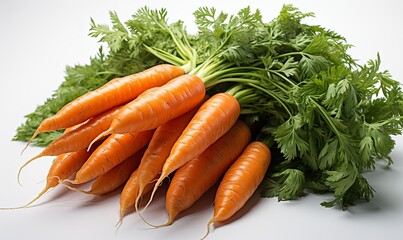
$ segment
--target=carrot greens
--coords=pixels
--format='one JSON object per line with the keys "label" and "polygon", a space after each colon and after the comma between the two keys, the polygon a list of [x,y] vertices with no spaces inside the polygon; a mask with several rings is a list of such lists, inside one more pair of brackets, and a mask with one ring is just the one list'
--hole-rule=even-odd
{"label": "carrot greens", "polygon": [[[115,77],[128,75],[148,68],[159,63],[168,63],[182,67],[188,73],[196,75],[203,81],[208,95],[212,96],[217,93],[227,92],[236,98],[241,108],[240,118],[252,128],[254,140],[265,142],[270,147],[272,158],[268,173],[261,186],[263,197],[277,197],[279,201],[296,199],[305,195],[309,191],[332,194],[334,199],[321,203],[327,207],[337,206],[344,209],[358,200],[371,200],[375,191],[364,176],[365,172],[375,170],[378,159],[386,160],[387,164],[393,164],[390,154],[394,147],[393,136],[401,134],[403,123],[403,94],[400,83],[392,78],[388,71],[382,71],[380,67],[381,60],[379,55],[365,64],[360,64],[348,52],[352,45],[341,35],[325,27],[303,23],[306,18],[314,17],[314,13],[303,13],[291,5],[284,5],[277,17],[265,23],[260,11],[246,7],[232,15],[207,7],[201,7],[194,12],[197,33],[188,33],[183,21],[169,22],[166,9],[155,10],[145,7],[140,9],[126,22],[121,22],[115,12],[110,12],[112,26],[97,24],[91,19],[90,35],[108,46],[107,54],[103,49],[86,65],[66,68],[66,80],[52,96],[34,112],[28,115],[26,123],[19,128],[14,139],[26,141],[30,138],[40,121],[58,111],[62,106],[76,97],[99,86]],[[48,145],[50,136],[42,134],[33,142],[39,145]]]}

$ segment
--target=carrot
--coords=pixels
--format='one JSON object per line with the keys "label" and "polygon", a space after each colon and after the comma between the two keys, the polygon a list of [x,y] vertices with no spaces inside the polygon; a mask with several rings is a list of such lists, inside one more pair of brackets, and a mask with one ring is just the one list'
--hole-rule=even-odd
{"label": "carrot", "polygon": [[93,150],[99,143],[98,141],[90,151],[83,149],[75,152],[65,153],[58,155],[53,162],[48,172],[46,179],[46,184],[42,191],[32,200],[24,205],[19,207],[11,208],[7,209],[14,209],[25,208],[33,203],[41,197],[47,192],[51,189],[59,185],[59,181],[61,181],[69,178],[76,173],[89,157]]}
{"label": "carrot", "polygon": [[70,189],[82,192],[83,193],[97,195],[103,195],[111,192],[119,187],[127,181],[132,173],[133,173],[138,166],[146,148],[147,147],[143,147],[143,148],[110,170],[96,178],[96,180],[91,184],[91,188],[88,190],[83,190],[76,188],[68,186]]}
{"label": "carrot", "polygon": [[120,111],[112,122],[110,128],[98,136],[94,141],[109,134],[135,132],[139,132],[151,129],[154,129],[167,122],[187,112],[197,106],[203,99],[205,95],[205,89],[204,84],[200,78],[194,75],[186,74],[187,75],[182,75],[174,79],[162,86],[149,89],[144,92],[132,101],[126,104],[124,108]]}
{"label": "carrot", "polygon": [[233,216],[236,212],[242,208],[256,190],[263,179],[269,166],[271,159],[271,154],[269,148],[263,142],[254,141],[248,145],[240,156],[232,165],[225,174],[216,192],[215,201],[214,216],[209,221],[207,225],[207,229],[206,237],[209,232],[209,226],[216,222],[222,222],[227,220]]}
{"label": "carrot", "polygon": [[[26,162],[19,168],[17,176],[17,180],[20,185],[21,185],[20,180],[20,176],[23,169],[24,168],[30,163],[37,158],[32,158],[34,159],[31,159]],[[86,123],[84,122],[73,126],[66,129],[65,130],[63,134],[66,134],[70,132],[75,130],[84,124]],[[80,150],[82,149],[77,149]],[[75,151],[70,151],[73,152]],[[98,140],[97,142],[99,142]],[[57,156],[56,154],[55,156]]]}
{"label": "carrot", "polygon": [[168,223],[159,226],[164,226],[172,224],[174,220],[180,212],[189,208],[206,192],[214,185],[237,158],[250,141],[251,137],[251,132],[248,126],[243,121],[237,121],[233,127],[200,155],[187,163],[176,171],[170,183],[166,196],[166,208],[168,215]]}
{"label": "carrot", "polygon": [[142,196],[152,189],[153,185],[152,182],[158,179],[160,173],[163,165],[170,152],[172,147],[188,123],[197,111],[198,107],[195,108],[180,116],[160,126],[156,129],[145,153],[136,172],[130,177],[122,191],[120,199],[120,217],[119,221],[120,223],[125,213],[130,208],[134,206],[136,211],[138,211],[138,204]]}
{"label": "carrot", "polygon": [[152,190],[153,186],[152,181],[157,179],[159,175],[158,173],[156,177],[156,178],[151,181],[143,187],[141,191],[140,192],[139,186],[140,188],[139,181],[140,181],[139,168],[137,168],[132,174],[129,178],[125,184],[123,189],[121,193],[120,200],[119,205],[120,203],[120,210],[119,219],[118,223],[121,223],[124,216],[129,210],[131,208],[135,205],[135,201],[146,194]]}
{"label": "carrot", "polygon": [[154,87],[163,85],[172,79],[185,73],[184,70],[180,67],[168,64],[162,64],[150,68],[144,71],[124,77],[114,79],[95,90],[87,93],[67,104],[54,115],[42,121],[38,128],[36,130],[28,144],[40,133],[60,129],[67,128],[82,122],[111,108],[117,106],[124,104],[134,99],[140,94],[146,90]]}
{"label": "carrot", "polygon": [[94,151],[86,162],[77,173],[75,179],[67,182],[74,184],[80,184],[85,183],[94,179],[110,170],[117,165],[135,153],[148,144],[153,134],[154,130],[149,130],[136,134],[131,133],[125,134],[114,134],[105,139],[101,145]]}
{"label": "carrot", "polygon": [[143,210],[150,204],[157,189],[163,180],[177,169],[202,153],[212,144],[229,130],[237,120],[240,114],[240,107],[238,102],[232,95],[225,93],[218,93],[209,98],[200,108],[184,130],[179,138],[174,145],[169,156],[164,164],[160,177],[156,183],[148,203],[146,205]]}
{"label": "carrot", "polygon": [[34,160],[39,158],[43,156],[56,156],[63,153],[72,152],[87,148],[95,137],[99,135],[102,132],[109,128],[111,122],[113,117],[119,110],[122,106],[118,106],[104,112],[94,117],[74,128],[64,132],[61,136],[53,141],[37,155],[32,158],[25,163],[21,168],[22,169],[27,165]]}
{"label": "carrot", "polygon": [[143,194],[144,188],[152,182],[160,173],[162,169],[163,165],[168,157],[171,150],[173,146],[191,119],[195,114],[200,106],[208,97],[206,96],[199,105],[186,113],[158,127],[155,132],[151,140],[138,168],[138,182],[133,184],[138,184],[138,190],[137,199],[135,199],[135,206],[137,212],[138,210],[138,203],[140,198]]}

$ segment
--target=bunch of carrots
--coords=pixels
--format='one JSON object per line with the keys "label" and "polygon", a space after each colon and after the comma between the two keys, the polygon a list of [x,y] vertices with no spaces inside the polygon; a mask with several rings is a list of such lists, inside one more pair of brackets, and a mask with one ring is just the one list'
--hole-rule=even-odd
{"label": "bunch of carrots", "polygon": [[[150,204],[157,189],[165,178],[173,174],[166,197],[166,207],[169,219],[166,225],[171,224],[179,213],[190,207],[206,192],[213,186],[220,182],[215,201],[215,214],[209,223],[226,221],[242,207],[256,190],[266,174],[271,159],[270,150],[264,143],[251,140],[251,130],[239,117],[241,109],[237,99],[228,93],[217,93],[210,97],[205,94],[204,84],[198,76],[185,73],[182,68],[167,64],[162,64],[130,76],[114,79],[101,87],[82,96],[66,105],[55,115],[43,121],[32,138],[42,132],[66,129],[63,134],[22,166],[19,173],[30,162],[43,156],[57,156],[48,173],[46,187],[34,200],[23,206],[27,206],[44,194],[48,189],[61,184],[69,188],[91,194],[101,195],[113,191],[124,184],[120,199],[120,220],[131,208],[138,210],[139,202],[144,195],[151,191],[151,197],[144,209]],[[79,185],[91,182],[91,189],[87,191],[79,189]]]}
{"label": "bunch of carrots", "polygon": [[[142,71],[128,74],[119,74],[100,87],[92,90],[64,105],[57,113],[41,121],[26,147],[41,133],[64,130],[61,135],[44,148],[42,152],[27,161],[19,170],[18,177],[25,166],[42,156],[57,156],[49,170],[45,188],[36,198],[21,207],[30,205],[50,189],[59,185],[88,194],[103,195],[121,187],[119,223],[129,211],[136,211],[148,225],[157,227],[171,225],[179,213],[189,208],[213,186],[218,185],[214,202],[214,215],[207,224],[207,236],[211,224],[227,220],[242,208],[267,175],[273,176],[267,183],[275,186],[265,196],[278,196],[279,200],[292,199],[302,196],[305,187],[322,192],[333,192],[336,200],[322,204],[329,207],[337,204],[343,208],[358,199],[370,199],[373,190],[361,174],[365,171],[374,169],[375,157],[387,157],[394,144],[380,147],[380,143],[390,143],[390,135],[400,133],[403,126],[403,94],[398,84],[385,72],[379,72],[379,59],[361,67],[345,52],[350,47],[340,35],[319,26],[310,26],[299,22],[310,14],[303,14],[291,5],[285,5],[278,18],[265,24],[259,11],[252,12],[249,7],[240,10],[237,15],[217,14],[214,8],[200,8],[194,14],[200,31],[197,36],[187,34],[181,22],[167,24],[166,10],[152,10],[146,7],[139,9],[128,24],[130,32],[112,12],[114,27],[110,29],[93,24],[94,35],[111,45],[111,53],[119,55],[123,51],[129,51],[132,58],[158,59],[157,63]],[[142,216],[162,183],[169,176],[171,180],[166,193],[167,223],[160,225],[151,224]],[[385,104],[391,108],[382,107],[383,115],[376,114],[380,106]],[[90,184],[90,190],[82,190],[82,184]],[[376,98],[381,89],[386,98]],[[147,194],[148,202],[142,201]],[[350,126],[357,128],[348,132]]]}
{"label": "bunch of carrots", "polygon": [[[176,52],[170,52],[151,46],[143,45],[144,49],[165,62],[131,75],[115,78],[100,87],[77,98],[67,104],[52,116],[42,121],[29,141],[27,147],[38,134],[65,129],[64,133],[53,141],[38,154],[23,164],[18,173],[18,179],[23,168],[33,161],[44,156],[57,156],[48,173],[46,186],[38,196],[21,208],[30,205],[50,189],[60,184],[71,189],[89,194],[103,195],[123,186],[120,198],[120,221],[127,212],[133,209],[140,213],[139,208],[142,197],[149,193],[149,200],[141,212],[148,207],[162,182],[169,176],[173,176],[168,189],[166,199],[166,207],[169,218],[165,225],[171,225],[178,214],[191,206],[214,185],[219,183],[215,201],[215,212],[208,224],[227,220],[241,208],[258,188],[265,176],[271,160],[271,153],[268,146],[262,142],[253,140],[250,126],[240,119],[243,104],[251,104],[262,98],[257,95],[254,88],[249,88],[242,84],[242,80],[249,67],[238,66],[236,62],[222,59],[218,50],[200,63],[195,51],[183,33],[174,32],[165,22],[164,16],[159,12],[144,8],[153,20],[169,33],[176,47]],[[206,89],[220,83],[231,76],[239,80],[223,91],[218,91],[209,96]],[[79,187],[83,184],[90,184],[91,188],[85,191]],[[235,32],[245,25],[240,22],[231,32]],[[143,218],[147,224],[154,226]]]}

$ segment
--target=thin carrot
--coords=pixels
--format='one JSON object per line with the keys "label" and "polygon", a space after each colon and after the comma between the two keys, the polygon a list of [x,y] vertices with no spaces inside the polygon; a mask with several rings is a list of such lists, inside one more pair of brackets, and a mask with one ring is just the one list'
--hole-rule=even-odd
{"label": "thin carrot", "polygon": [[[24,168],[31,162],[37,158],[33,158],[35,159],[31,159],[24,163],[19,169],[17,175],[17,180],[20,185],[21,185],[20,180],[20,176],[23,169]],[[86,123],[84,122],[73,126],[66,129],[65,129],[63,134],[68,134],[70,132],[75,130],[84,124]],[[69,151],[72,152],[76,152],[74,151]],[[82,149],[78,149],[76,150],[80,150]],[[101,141],[96,141],[99,142]],[[63,153],[59,154],[60,155]],[[56,154],[55,156],[57,156]]]}
{"label": "thin carrot", "polygon": [[91,118],[87,121],[81,124],[73,129],[66,131],[58,138],[53,141],[38,154],[29,160],[22,166],[21,166],[20,170],[34,160],[39,158],[43,156],[56,156],[63,153],[72,152],[87,148],[96,136],[97,136],[104,131],[109,128],[113,118],[117,112],[121,109],[121,106],[117,106],[98,115]]}
{"label": "thin carrot", "polygon": [[254,141],[248,145],[240,156],[232,165],[225,174],[216,192],[215,201],[214,215],[207,224],[207,231],[206,236],[208,235],[210,225],[216,222],[222,222],[227,220],[233,216],[238,211],[242,208],[256,190],[263,179],[269,166],[271,159],[271,154],[269,148],[263,142]]}
{"label": "thin carrot", "polygon": [[159,226],[166,226],[172,224],[177,215],[190,207],[222,177],[226,171],[237,158],[250,141],[251,137],[251,132],[248,126],[243,121],[237,121],[233,127],[200,155],[178,169],[170,182],[166,197],[166,210],[168,214],[168,219],[167,223]]}
{"label": "thin carrot", "polygon": [[73,184],[80,184],[85,183],[94,179],[110,170],[117,165],[122,162],[148,144],[153,134],[154,130],[150,130],[138,133],[133,133],[123,134],[114,134],[105,139],[101,145],[94,151],[86,162],[82,167],[77,173],[74,180],[68,181]]}
{"label": "thin carrot", "polygon": [[41,197],[47,192],[51,189],[59,185],[59,181],[61,181],[69,178],[75,174],[78,171],[88,158],[92,152],[97,146],[101,142],[97,142],[90,151],[83,149],[75,152],[65,153],[58,155],[53,162],[48,172],[46,179],[46,184],[42,191],[33,199],[29,202],[19,207],[9,208],[0,208],[3,209],[14,209],[25,208],[33,203]]}
{"label": "thin carrot", "polygon": [[43,120],[31,138],[28,144],[40,133],[60,129],[67,128],[82,122],[111,108],[117,106],[124,104],[134,99],[140,94],[146,90],[154,87],[163,85],[172,79],[185,73],[184,70],[180,67],[168,64],[162,64],[150,68],[144,71],[124,77],[114,79],[97,89],[81,96],[66,105],[53,116]]}
{"label": "thin carrot", "polygon": [[88,190],[83,190],[73,187],[68,186],[70,189],[82,192],[83,193],[97,195],[103,195],[111,192],[119,187],[125,183],[138,166],[143,155],[145,151],[146,147],[143,148],[110,170],[96,178],[94,182],[91,184],[91,188]]}
{"label": "thin carrot", "polygon": [[188,123],[197,111],[198,107],[195,108],[180,116],[158,127],[155,131],[151,140],[150,141],[138,168],[133,174],[127,182],[121,193],[120,202],[120,216],[119,221],[120,223],[124,215],[131,207],[135,206],[135,210],[138,211],[138,205],[141,197],[152,189],[153,185],[152,183],[157,180],[161,171],[162,167],[170,152],[172,147]]}
{"label": "thin carrot", "polygon": [[158,173],[156,177],[156,178],[151,181],[142,188],[142,191],[140,191],[139,186],[139,179],[140,177],[139,172],[139,168],[137,168],[132,174],[129,178],[125,184],[123,189],[121,193],[120,200],[119,205],[120,203],[120,210],[119,219],[118,223],[121,223],[124,216],[129,210],[135,206],[135,201],[141,197],[142,197],[153,189],[153,185],[152,182],[157,180],[159,175]]}
{"label": "thin carrot", "polygon": [[197,106],[203,99],[205,95],[205,89],[204,84],[200,78],[194,75],[186,74],[174,79],[162,86],[149,89],[142,93],[137,98],[125,105],[125,107],[120,111],[112,122],[110,128],[106,131],[98,136],[95,140],[109,134],[134,132],[138,132],[156,128],[165,123],[187,112]]}
{"label": "thin carrot", "polygon": [[146,205],[143,210],[150,204],[155,193],[158,187],[164,179],[180,167],[199,155],[218,139],[226,133],[236,122],[240,114],[240,107],[238,102],[232,95],[225,93],[218,93],[209,98],[200,108],[184,130],[179,138],[174,145],[168,158],[164,164],[161,175],[155,185],[149,201]]}
{"label": "thin carrot", "polygon": [[137,199],[135,199],[135,208],[138,212],[138,205],[140,198],[143,194],[144,188],[148,185],[159,175],[166,160],[167,159],[172,148],[175,143],[192,118],[198,110],[200,106],[209,96],[206,96],[199,105],[186,113],[158,127],[155,132],[151,140],[140,164],[138,168],[138,182],[132,184],[138,184],[138,190]]}

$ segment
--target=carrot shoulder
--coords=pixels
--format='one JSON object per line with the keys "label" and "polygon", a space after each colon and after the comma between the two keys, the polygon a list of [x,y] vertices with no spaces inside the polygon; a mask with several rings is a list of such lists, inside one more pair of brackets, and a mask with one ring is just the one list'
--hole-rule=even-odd
{"label": "carrot shoulder", "polygon": [[242,151],[249,142],[251,138],[251,132],[248,126],[239,120],[229,131],[208,148],[200,155],[183,166],[176,171],[170,183],[166,196],[166,210],[168,214],[168,222],[164,225],[170,225],[179,213],[190,207],[209,189],[218,182],[220,178],[241,153]]}
{"label": "carrot shoulder", "polygon": [[97,89],[81,96],[67,104],[53,116],[43,120],[33,135],[31,141],[38,133],[67,128],[85,121],[91,117],[99,114],[113,107],[127,103],[135,98],[144,91],[153,87],[160,86],[166,83],[172,79],[185,73],[184,70],[179,67],[167,64],[162,64],[150,68],[144,71],[124,77],[114,79]]}
{"label": "carrot shoulder", "polygon": [[204,84],[200,78],[194,75],[186,74],[173,79],[163,86],[152,88],[144,92],[131,102],[127,103],[123,109],[118,113],[112,122],[110,128],[99,136],[97,138],[110,134],[136,132],[146,131],[144,130],[154,129],[167,122],[189,111],[198,105],[203,99],[205,95],[205,89]]}
{"label": "carrot shoulder", "polygon": [[263,142],[254,141],[249,144],[235,162],[231,166],[225,174],[218,187],[215,198],[214,216],[210,220],[208,223],[208,229],[211,224],[215,222],[222,222],[227,220],[232,217],[235,213],[243,207],[256,190],[263,179],[269,166],[271,159],[271,154],[269,148]]}

